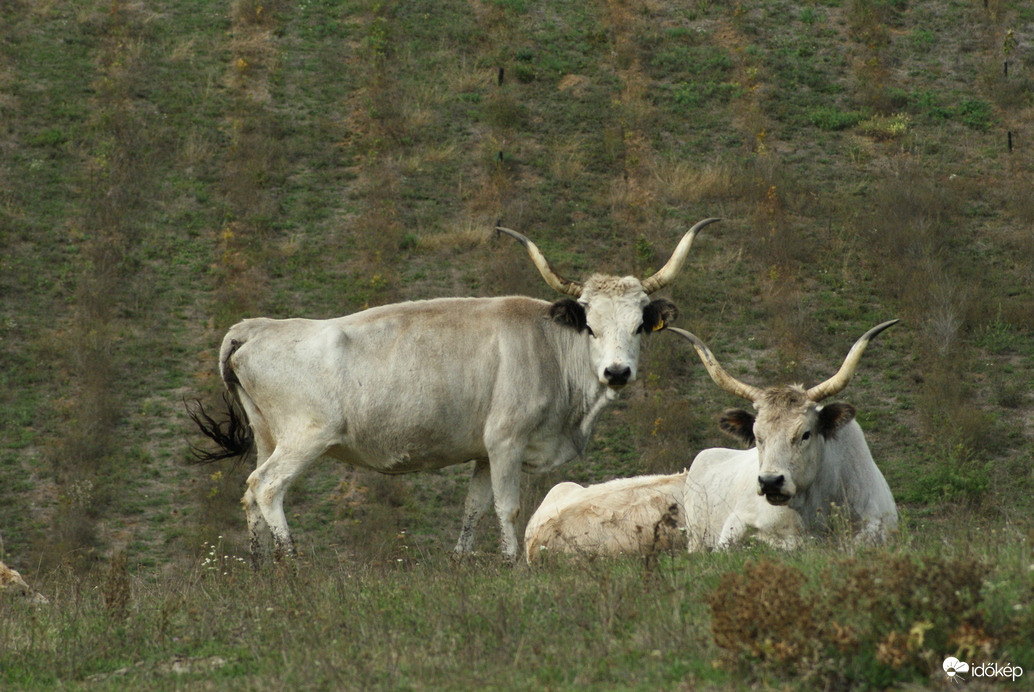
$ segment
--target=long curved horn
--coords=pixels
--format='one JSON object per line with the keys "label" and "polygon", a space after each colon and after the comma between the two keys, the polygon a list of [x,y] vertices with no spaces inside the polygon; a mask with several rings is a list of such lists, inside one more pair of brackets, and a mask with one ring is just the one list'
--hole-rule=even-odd
{"label": "long curved horn", "polygon": [[712,379],[724,391],[753,402],[759,399],[763,393],[762,389],[742,382],[729,375],[720,365],[704,342],[693,334],[685,330],[668,326],[665,330],[674,332],[685,338],[691,342]]}
{"label": "long curved horn", "polygon": [[642,281],[643,288],[647,294],[651,294],[669,284],[678,274],[688,254],[695,236],[701,229],[710,224],[722,220],[718,218],[707,218],[694,225],[682,238],[669,259],[665,265],[653,275]]}
{"label": "long curved horn", "polygon": [[513,230],[497,226],[495,230],[499,233],[504,233],[518,240],[527,250],[531,259],[548,285],[557,291],[577,298],[581,295],[583,287],[581,283],[566,279],[559,275],[539,249],[532,241],[522,234]]}
{"label": "long curved horn", "polygon": [[838,372],[826,381],[811,388],[807,392],[807,396],[811,401],[819,402],[840,392],[845,388],[853,376],[860,360],[870,340],[884,330],[899,322],[898,318],[878,325],[869,330],[855,342]]}

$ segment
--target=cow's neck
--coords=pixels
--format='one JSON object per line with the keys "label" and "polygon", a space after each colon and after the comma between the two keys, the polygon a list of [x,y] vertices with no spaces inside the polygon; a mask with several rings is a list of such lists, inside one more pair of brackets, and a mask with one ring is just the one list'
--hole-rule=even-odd
{"label": "cow's neck", "polygon": [[579,334],[567,344],[561,343],[560,347],[566,349],[570,359],[569,364],[571,368],[567,374],[571,409],[567,424],[579,453],[583,453],[587,446],[595,425],[606,406],[618,396],[617,391],[600,383],[591,362],[587,335]]}
{"label": "cow's neck", "polygon": [[583,450],[587,444],[588,440],[597,421],[604,408],[618,396],[614,389],[604,386],[597,386],[595,399],[591,401],[580,422],[579,427],[579,431],[584,441],[581,446]]}
{"label": "cow's neck", "polygon": [[859,520],[859,508],[848,487],[859,482],[853,470],[858,465],[855,456],[857,444],[854,438],[862,438],[862,448],[867,452],[861,432],[855,423],[854,429],[846,428],[835,438],[826,443],[819,473],[811,485],[803,492],[798,494],[799,504],[790,503],[800,514],[808,527],[822,530],[829,529],[831,523],[847,520],[853,523]]}
{"label": "cow's neck", "polygon": [[836,442],[831,441],[826,443],[824,457],[819,463],[819,472],[808,488],[796,494],[790,503],[791,507],[799,512],[807,527],[813,529],[826,525],[831,502],[839,506],[846,505],[846,499],[840,465],[829,461],[836,456],[829,447]]}

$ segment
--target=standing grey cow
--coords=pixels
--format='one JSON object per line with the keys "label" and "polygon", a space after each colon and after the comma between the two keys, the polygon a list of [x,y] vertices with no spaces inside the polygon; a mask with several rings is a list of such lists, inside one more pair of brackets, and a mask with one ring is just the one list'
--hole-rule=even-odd
{"label": "standing grey cow", "polygon": [[847,387],[870,340],[899,320],[890,320],[870,329],[853,345],[836,376],[807,390],[799,385],[775,386],[762,389],[736,380],[720,366],[706,345],[694,335],[677,327],[668,329],[691,341],[712,379],[724,390],[752,402],[757,416],[743,410],[727,410],[720,419],[720,429],[756,446],[748,450],[710,449],[702,451],[691,464],[686,485],[686,508],[689,549],[724,548],[754,532],[771,544],[789,548],[799,544],[801,537],[827,525],[832,504],[860,526],[859,539],[881,540],[899,523],[896,506],[888,484],[874,462],[852,405],[845,403],[820,404]]}
{"label": "standing grey cow", "polygon": [[[249,319],[232,326],[222,342],[219,361],[222,378],[231,398],[227,423],[219,425],[198,406],[191,415],[204,433],[219,444],[222,451],[198,454],[201,462],[241,455],[255,442],[258,467],[250,474],[243,500],[255,561],[261,552],[261,536],[267,527],[273,539],[275,559],[296,553],[283,508],[285,491],[310,463],[323,456],[389,474],[402,474],[475,461],[456,553],[471,552],[477,523],[493,502],[500,525],[502,553],[513,560],[518,553],[519,472],[544,472],[577,457],[585,448],[597,418],[619,389],[636,380],[641,336],[677,318],[677,308],[668,300],[647,298],[676,278],[699,230],[719,219],[706,219],[693,226],[682,238],[666,265],[646,280],[595,274],[582,284],[562,278],[527,237],[507,229],[496,229],[522,242],[547,284],[569,297],[554,303],[524,297],[450,298],[386,305],[335,319]],[[235,410],[242,407],[250,432]]]}

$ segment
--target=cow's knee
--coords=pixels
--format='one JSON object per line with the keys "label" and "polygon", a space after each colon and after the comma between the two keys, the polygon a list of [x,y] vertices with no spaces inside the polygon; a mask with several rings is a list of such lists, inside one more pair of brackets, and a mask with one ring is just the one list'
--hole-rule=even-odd
{"label": "cow's knee", "polygon": [[279,563],[289,559],[292,560],[297,558],[297,551],[290,533],[277,531],[272,531],[274,547],[273,554],[273,558],[275,562]]}
{"label": "cow's knee", "polygon": [[731,515],[724,525],[715,546],[715,550],[726,550],[739,542],[745,535],[747,528],[746,524],[742,521]]}
{"label": "cow's knee", "polygon": [[248,523],[249,528],[260,526],[264,522],[253,490],[249,486],[246,490],[242,498],[241,503],[244,509]]}
{"label": "cow's knee", "polygon": [[509,559],[516,560],[518,552],[519,541],[516,532],[516,520],[520,510],[520,487],[521,461],[524,451],[522,444],[513,440],[505,440],[489,447],[491,485],[495,510],[501,527],[503,555]]}
{"label": "cow's knee", "polygon": [[496,510],[500,525],[502,541],[502,554],[508,559],[513,561],[517,559],[519,544],[516,529],[517,520],[520,513],[519,503],[504,502],[496,502]]}
{"label": "cow's knee", "polygon": [[243,500],[248,517],[249,526],[252,530],[252,548],[259,554],[264,526],[272,540],[273,558],[277,561],[296,556],[296,550],[291,536],[283,506],[284,496],[291,477],[279,472],[275,455],[267,463],[252,472],[247,481],[247,489]]}

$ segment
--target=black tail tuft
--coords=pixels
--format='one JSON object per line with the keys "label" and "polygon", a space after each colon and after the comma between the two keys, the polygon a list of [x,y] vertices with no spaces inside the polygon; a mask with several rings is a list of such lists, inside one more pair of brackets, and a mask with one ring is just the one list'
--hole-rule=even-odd
{"label": "black tail tuft", "polygon": [[207,463],[235,457],[241,459],[251,450],[253,441],[253,433],[238,405],[229,393],[224,393],[223,398],[226,405],[227,415],[223,421],[217,421],[206,412],[199,400],[195,400],[193,408],[184,400],[188,414],[204,435],[216,443],[220,449],[214,451],[208,451],[194,445],[190,446],[193,457],[193,463]]}

